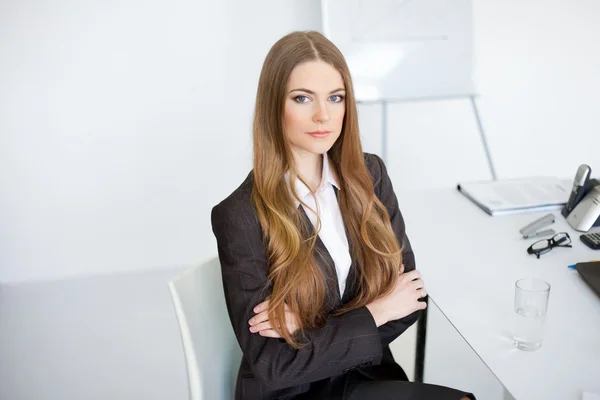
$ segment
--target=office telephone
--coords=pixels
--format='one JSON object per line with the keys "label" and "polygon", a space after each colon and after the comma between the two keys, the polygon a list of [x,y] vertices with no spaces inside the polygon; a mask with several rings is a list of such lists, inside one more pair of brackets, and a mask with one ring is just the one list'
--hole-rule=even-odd
{"label": "office telephone", "polygon": [[586,233],[588,234],[584,234],[580,235],[580,240],[585,244],[592,249],[596,250],[600,250],[600,233]]}
{"label": "office telephone", "polygon": [[585,164],[581,164],[578,168],[573,184],[572,190],[568,200],[565,206],[562,210],[562,214],[566,219],[568,216],[578,203],[580,202],[584,195],[585,186],[588,182],[591,172],[591,168]]}
{"label": "office telephone", "polygon": [[600,185],[597,185],[587,192],[587,193],[569,214],[566,221],[576,230],[586,232],[593,226],[597,226],[600,215]]}
{"label": "office telephone", "polygon": [[588,179],[590,171],[589,167],[585,166],[586,170],[585,179],[581,179],[582,166],[579,167],[574,183],[574,188],[562,214],[566,216],[568,224],[575,230],[586,232],[593,226],[600,226],[600,181],[593,179]]}

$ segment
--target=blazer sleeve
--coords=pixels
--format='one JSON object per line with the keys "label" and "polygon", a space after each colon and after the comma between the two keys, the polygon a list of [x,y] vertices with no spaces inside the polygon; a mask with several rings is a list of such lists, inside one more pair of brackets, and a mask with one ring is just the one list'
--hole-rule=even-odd
{"label": "blazer sleeve", "polygon": [[265,299],[273,288],[267,278],[268,262],[260,225],[253,208],[248,201],[237,201],[237,204],[227,204],[223,202],[213,208],[211,216],[213,231],[217,241],[227,308],[236,337],[255,377],[272,390],[294,386],[341,374],[360,365],[381,364],[383,350],[374,318],[365,306],[337,317],[329,317],[325,325],[318,329],[306,329],[307,343],[304,348],[296,350],[281,339],[264,337],[257,333],[250,332],[248,321],[254,315],[253,308]]}
{"label": "blazer sleeve", "polygon": [[[409,240],[405,231],[405,223],[399,207],[397,198],[393,189],[393,186],[386,169],[385,165],[379,156],[373,155],[376,164],[375,171],[379,171],[379,176],[374,184],[376,194],[387,210],[390,216],[391,224],[399,243],[404,246],[402,254],[406,272],[416,269],[415,257]],[[416,322],[422,313],[422,309],[417,311],[401,319],[389,321],[378,328],[383,346],[388,345],[413,324]]]}

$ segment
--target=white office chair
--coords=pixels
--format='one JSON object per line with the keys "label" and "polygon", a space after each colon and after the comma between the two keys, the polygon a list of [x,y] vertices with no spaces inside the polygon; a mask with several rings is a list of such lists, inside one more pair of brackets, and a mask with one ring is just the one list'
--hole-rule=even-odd
{"label": "white office chair", "polygon": [[179,324],[187,368],[190,400],[233,400],[237,373],[242,355],[229,319],[224,296],[219,260],[215,258],[199,266],[192,267],[169,281],[169,287]]}

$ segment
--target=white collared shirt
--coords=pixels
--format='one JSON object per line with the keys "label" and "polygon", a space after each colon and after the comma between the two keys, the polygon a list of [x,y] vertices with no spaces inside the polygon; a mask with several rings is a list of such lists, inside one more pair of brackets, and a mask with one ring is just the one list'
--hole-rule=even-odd
{"label": "white collared shirt", "polygon": [[[321,228],[319,236],[334,262],[338,279],[340,294],[342,298],[345,289],[347,277],[351,266],[351,259],[348,242],[342,217],[338,201],[334,190],[334,186],[340,190],[339,184],[330,166],[327,153],[324,153],[321,183],[316,191],[316,197],[310,193],[310,189],[299,180],[295,181],[295,189],[300,199],[304,202],[311,208],[317,211],[321,220]],[[314,227],[317,228],[317,215],[310,210],[303,206],[305,211]],[[286,175],[286,180],[289,186],[289,171]],[[296,207],[301,204],[294,198]]]}

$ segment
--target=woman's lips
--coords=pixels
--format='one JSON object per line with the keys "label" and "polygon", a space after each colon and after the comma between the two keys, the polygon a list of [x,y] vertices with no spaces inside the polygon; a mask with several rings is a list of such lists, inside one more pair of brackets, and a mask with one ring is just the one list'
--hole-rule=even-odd
{"label": "woman's lips", "polygon": [[331,132],[332,131],[315,131],[311,132],[306,132],[310,135],[317,138],[323,138],[328,136]]}

